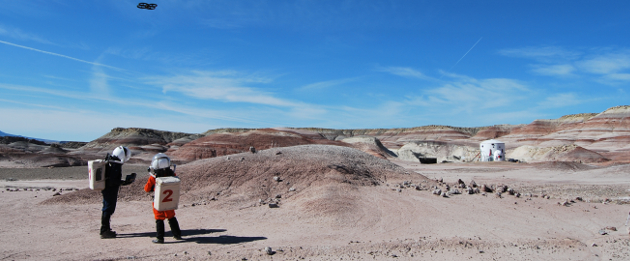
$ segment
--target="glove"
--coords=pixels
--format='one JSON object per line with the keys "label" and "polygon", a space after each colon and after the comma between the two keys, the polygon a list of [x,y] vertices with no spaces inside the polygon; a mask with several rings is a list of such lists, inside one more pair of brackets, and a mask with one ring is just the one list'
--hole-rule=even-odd
{"label": "glove", "polygon": [[134,182],[136,177],[136,173],[132,173],[132,174],[126,176],[125,180],[123,181],[121,185],[125,186],[130,184]]}

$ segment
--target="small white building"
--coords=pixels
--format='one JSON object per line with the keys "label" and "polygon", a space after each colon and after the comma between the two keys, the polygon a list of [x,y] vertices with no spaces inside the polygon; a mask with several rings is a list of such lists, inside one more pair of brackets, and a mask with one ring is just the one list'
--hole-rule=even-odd
{"label": "small white building", "polygon": [[487,140],[480,143],[480,161],[505,161],[505,143],[497,140],[491,139],[492,140]]}

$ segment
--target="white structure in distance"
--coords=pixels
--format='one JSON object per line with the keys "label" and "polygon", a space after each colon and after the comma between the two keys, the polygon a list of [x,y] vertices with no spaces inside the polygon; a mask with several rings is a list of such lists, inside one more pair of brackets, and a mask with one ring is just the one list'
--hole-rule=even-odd
{"label": "white structure in distance", "polygon": [[480,161],[505,161],[505,143],[494,139],[490,139],[480,143]]}

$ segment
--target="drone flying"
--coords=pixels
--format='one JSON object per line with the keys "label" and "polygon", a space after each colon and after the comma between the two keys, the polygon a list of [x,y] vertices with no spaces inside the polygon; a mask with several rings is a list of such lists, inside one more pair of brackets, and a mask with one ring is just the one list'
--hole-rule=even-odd
{"label": "drone flying", "polygon": [[157,4],[151,4],[143,3],[139,3],[137,6],[137,8],[141,9],[154,10],[157,6]]}

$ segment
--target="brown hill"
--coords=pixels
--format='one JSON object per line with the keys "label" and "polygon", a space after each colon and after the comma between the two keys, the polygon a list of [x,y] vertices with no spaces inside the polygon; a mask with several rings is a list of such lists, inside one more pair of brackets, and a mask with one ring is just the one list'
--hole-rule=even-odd
{"label": "brown hill", "polygon": [[185,144],[177,149],[174,149],[167,152],[174,160],[182,162],[189,162],[195,160],[234,154],[249,151],[250,147],[254,147],[257,151],[276,147],[285,147],[310,144],[327,144],[341,146],[347,146],[347,144],[337,141],[332,141],[325,138],[320,135],[305,135],[294,131],[273,129],[260,129],[243,132],[221,132],[208,135]]}
{"label": "brown hill", "polygon": [[532,144],[536,144],[549,140],[543,136],[563,131],[581,127],[585,122],[592,118],[598,114],[592,113],[581,113],[583,114],[566,115],[558,119],[542,120],[536,120],[529,124],[520,126],[512,129],[508,135],[504,135],[501,139],[504,141],[508,141],[512,143],[518,143],[518,145]]}
{"label": "brown hill", "polygon": [[510,125],[507,124],[503,125],[498,125],[487,127],[481,127],[477,133],[470,139],[482,141],[483,140],[493,139],[507,135],[511,133],[513,129],[518,129],[523,127],[525,125]]}
{"label": "brown hill", "polygon": [[[215,200],[224,201],[227,207],[246,207],[263,202],[268,203],[276,200],[278,194],[281,202],[294,199],[298,202],[304,202],[303,209],[310,209],[316,206],[327,209],[343,208],[356,203],[354,200],[349,201],[331,198],[326,194],[334,192],[340,195],[351,195],[357,187],[381,185],[391,179],[400,179],[408,176],[403,168],[386,160],[378,158],[352,148],[327,145],[304,145],[282,148],[274,148],[254,153],[244,153],[195,161],[177,168],[178,176],[182,179],[181,188],[181,198],[182,204]],[[99,203],[102,199],[100,192],[85,189],[57,196],[42,202],[42,204],[74,204]],[[150,200],[150,196],[142,190],[146,177],[146,173],[130,186],[122,187],[119,199],[124,200]],[[431,182],[423,176],[416,184]]]}
{"label": "brown hill", "polygon": [[163,131],[143,128],[114,128],[108,133],[89,143],[83,147],[87,149],[91,148],[112,149],[118,146],[137,146],[155,144],[165,145],[175,140],[185,137],[193,135],[188,133]]}

